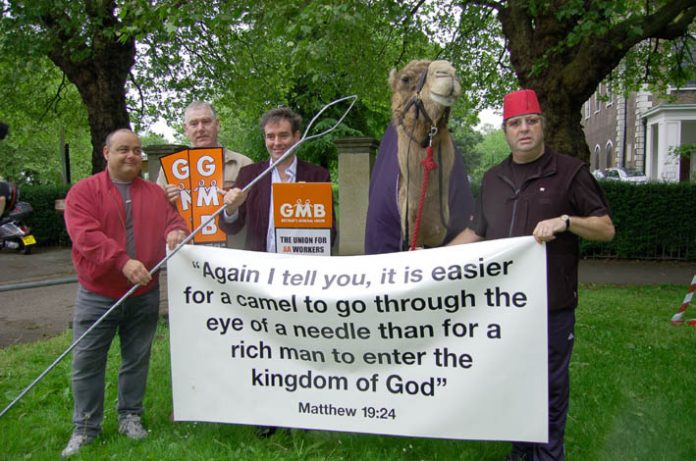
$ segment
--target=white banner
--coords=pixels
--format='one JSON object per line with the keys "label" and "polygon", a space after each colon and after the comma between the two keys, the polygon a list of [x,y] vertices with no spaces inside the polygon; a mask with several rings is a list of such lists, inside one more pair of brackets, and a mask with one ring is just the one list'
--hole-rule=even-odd
{"label": "white banner", "polygon": [[451,247],[382,255],[318,258],[185,245],[168,263],[169,313],[175,420],[219,422],[441,438],[543,442],[547,441],[547,316],[545,247],[527,236]]}

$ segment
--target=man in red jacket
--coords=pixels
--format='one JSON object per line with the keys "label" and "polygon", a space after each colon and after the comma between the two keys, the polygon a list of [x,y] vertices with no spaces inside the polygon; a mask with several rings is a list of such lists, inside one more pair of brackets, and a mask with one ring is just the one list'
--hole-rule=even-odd
{"label": "man in red jacket", "polygon": [[118,405],[119,431],[131,439],[140,439],[148,435],[141,422],[151,346],[157,325],[159,309],[159,274],[150,275],[149,270],[165,257],[165,243],[171,250],[187,236],[187,224],[169,204],[163,190],[155,184],[142,180],[139,176],[142,164],[140,139],[130,129],[119,129],[108,135],[103,152],[107,163],[106,170],[80,181],[71,188],[66,199],[65,219],[68,232],[73,242],[72,257],[79,284],[73,319],[74,338],[79,338],[134,285],[139,285],[138,289],[81,341],[73,350],[72,383],[74,403],[73,434],[62,453],[63,457],[71,456],[100,433],[103,415],[105,370],[108,350],[117,331],[121,342],[121,362],[118,387]]}

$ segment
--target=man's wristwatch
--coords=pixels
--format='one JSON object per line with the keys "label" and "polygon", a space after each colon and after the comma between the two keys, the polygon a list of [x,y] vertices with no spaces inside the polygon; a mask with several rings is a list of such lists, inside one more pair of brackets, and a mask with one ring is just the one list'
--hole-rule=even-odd
{"label": "man's wristwatch", "polygon": [[563,231],[568,231],[570,226],[570,219],[569,215],[565,214],[564,214],[560,216],[560,218],[565,224],[565,230]]}

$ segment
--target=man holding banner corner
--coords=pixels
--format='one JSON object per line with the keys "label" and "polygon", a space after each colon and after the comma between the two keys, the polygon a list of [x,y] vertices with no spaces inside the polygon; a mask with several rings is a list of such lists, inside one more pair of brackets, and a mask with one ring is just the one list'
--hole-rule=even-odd
{"label": "man holding banner corner", "polygon": [[457,244],[527,235],[533,235],[537,242],[547,244],[548,338],[549,419],[549,443],[515,443],[507,459],[513,461],[556,461],[565,459],[563,440],[569,400],[569,367],[574,341],[575,310],[577,303],[579,237],[591,240],[610,241],[615,232],[605,195],[584,162],[566,155],[560,155],[544,144],[544,117],[534,90],[521,90],[507,94],[504,99],[503,129],[512,154],[485,173],[474,213],[467,228],[449,244]]}
{"label": "man holding banner corner", "polygon": [[[120,129],[108,134],[103,152],[107,164],[106,170],[80,181],[71,188],[66,198],[65,223],[72,242],[72,257],[79,283],[73,318],[73,335],[76,340],[94,325],[99,324],[73,349],[72,384],[74,402],[73,433],[61,456],[66,457],[73,455],[84,445],[93,441],[101,431],[103,415],[105,376],[107,356],[113,338],[118,331],[121,347],[121,365],[119,373],[117,414],[119,421],[119,432],[132,439],[140,439],[148,435],[141,422],[151,346],[159,316],[159,274],[151,276],[148,269],[158,264],[165,256],[165,245],[173,249],[187,237],[187,227],[160,187],[139,177],[142,164],[140,138],[128,129]],[[133,285],[141,285],[124,303],[101,322],[97,322]]]}

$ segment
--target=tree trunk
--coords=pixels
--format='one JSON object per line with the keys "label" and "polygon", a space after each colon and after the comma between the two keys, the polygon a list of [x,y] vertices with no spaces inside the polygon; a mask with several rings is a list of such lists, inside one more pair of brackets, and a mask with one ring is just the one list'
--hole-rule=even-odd
{"label": "tree trunk", "polygon": [[92,47],[92,58],[77,62],[73,57],[75,53],[65,52],[61,44],[56,44],[49,54],[50,59],[65,73],[70,81],[75,84],[87,109],[92,143],[92,174],[104,170],[105,162],[103,148],[106,137],[110,132],[120,128],[131,128],[127,109],[125,84],[131,68],[135,61],[135,40],[131,39],[123,43],[103,38],[99,47]]}
{"label": "tree trunk", "polygon": [[544,131],[545,142],[554,148],[558,152],[572,156],[588,162],[590,157],[590,152],[581,123],[582,107],[586,99],[581,96],[572,96],[564,92],[555,91],[551,88],[558,88],[559,83],[556,79],[551,78],[541,81],[530,81],[526,87],[536,89],[546,120],[546,126]]}
{"label": "tree trunk", "polygon": [[58,8],[49,9],[41,14],[40,19],[48,34],[52,36],[47,54],[51,61],[63,71],[71,82],[76,86],[87,109],[92,145],[92,174],[104,170],[103,148],[107,134],[117,129],[131,127],[126,104],[126,94],[125,85],[131,69],[135,62],[136,42],[133,36],[122,35],[115,0],[106,0],[100,2],[84,1],[82,14],[72,16]]}
{"label": "tree trunk", "polygon": [[499,16],[504,34],[507,38],[511,61],[522,88],[532,89],[536,92],[546,119],[545,142],[559,152],[588,162],[590,153],[581,124],[581,112],[583,104],[591,95],[597,85],[615,66],[605,62],[601,65],[583,64],[584,70],[579,73],[577,50],[572,48],[564,49],[558,52],[541,67],[538,63],[543,61],[549,49],[562,41],[572,26],[558,23],[553,16],[551,11],[546,11],[550,16],[533,16],[529,13],[526,3],[514,0],[509,2],[509,7],[502,10]]}

